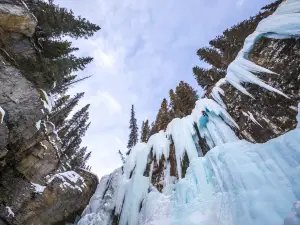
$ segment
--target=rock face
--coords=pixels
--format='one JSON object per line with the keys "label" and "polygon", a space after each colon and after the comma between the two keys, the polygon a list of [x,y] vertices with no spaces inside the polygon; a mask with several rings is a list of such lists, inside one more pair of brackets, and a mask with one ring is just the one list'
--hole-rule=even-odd
{"label": "rock face", "polygon": [[84,170],[70,171],[65,174],[55,174],[59,166],[60,160],[60,140],[57,135],[53,124],[47,120],[46,110],[42,102],[43,97],[40,90],[28,79],[32,74],[22,74],[14,60],[14,56],[35,57],[35,49],[29,38],[33,35],[37,22],[35,18],[20,1],[0,0],[0,37],[2,45],[0,51],[0,148],[0,225],[57,225],[73,222],[76,216],[81,214],[95,190],[98,183],[98,177]]}
{"label": "rock face", "polygon": [[[270,85],[282,91],[291,98],[289,99],[252,84],[245,84],[246,90],[254,96],[254,99],[238,91],[232,86],[228,84],[221,86],[225,93],[223,100],[227,107],[227,110],[238,124],[240,128],[237,132],[239,137],[255,143],[261,143],[278,136],[296,127],[297,106],[300,101],[300,71],[299,67],[300,59],[300,41],[296,39],[277,40],[262,38],[257,43],[249,56],[250,60],[279,74],[278,75],[262,74],[259,77]],[[253,122],[252,116],[258,123]]]}
{"label": "rock face", "polygon": [[7,0],[3,1],[3,0],[0,3],[0,26],[3,30],[13,32],[20,33],[30,37],[33,35],[37,22],[36,18],[29,12],[27,8],[23,5],[21,0],[19,1]]}
{"label": "rock face", "polygon": [[[77,214],[81,213],[88,202],[91,195],[95,192],[98,182],[97,176],[83,170],[78,170],[77,173],[73,171],[55,175],[49,178],[48,182],[44,185],[39,185],[31,182],[27,179],[22,178],[20,174],[16,171],[5,172],[0,181],[0,197],[2,204],[0,204],[0,221],[3,220],[7,224],[41,225],[64,224],[67,222],[73,222]],[[14,212],[14,217],[8,215],[7,206]]]}

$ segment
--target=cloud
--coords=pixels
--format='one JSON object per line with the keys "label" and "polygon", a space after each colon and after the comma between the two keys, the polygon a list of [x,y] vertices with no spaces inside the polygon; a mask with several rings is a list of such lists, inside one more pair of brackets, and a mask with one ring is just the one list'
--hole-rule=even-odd
{"label": "cloud", "polygon": [[142,119],[147,118],[153,121],[163,98],[168,96],[168,90],[176,87],[180,80],[186,81],[199,90],[198,86],[192,74],[192,67],[200,63],[196,55],[196,50],[200,47],[207,45],[209,41],[225,29],[257,12],[258,8],[272,0],[253,0],[247,9],[236,10],[236,0],[191,0],[187,1],[173,0],[90,0],[87,4],[83,4],[81,0],[54,0],[60,5],[72,9],[76,15],[80,15],[100,25],[102,29],[93,37],[87,40],[81,39],[73,41],[74,45],[80,47],[79,55],[85,56],[89,55],[94,57],[94,60],[80,76],[93,75],[90,79],[78,84],[68,92],[72,94],[85,91],[85,98],[80,102],[80,106],[90,103],[90,119],[92,123],[83,142],[93,154],[89,162],[92,166],[92,170],[100,176],[113,171],[121,162],[117,153],[120,148],[125,153],[128,136],[128,130],[131,104],[135,104],[137,120],[140,126]]}
{"label": "cloud", "polygon": [[236,4],[239,8],[240,7],[243,6],[246,1],[247,0],[238,0]]}

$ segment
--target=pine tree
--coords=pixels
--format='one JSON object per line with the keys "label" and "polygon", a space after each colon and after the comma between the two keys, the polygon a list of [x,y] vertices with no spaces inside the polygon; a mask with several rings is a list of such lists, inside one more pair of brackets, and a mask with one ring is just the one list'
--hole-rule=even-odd
{"label": "pine tree", "polygon": [[149,137],[153,135],[154,134],[159,132],[158,128],[156,124],[156,122],[152,122],[151,124]]}
{"label": "pine tree", "polygon": [[29,7],[33,13],[37,17],[38,25],[42,30],[41,34],[43,38],[59,38],[62,36],[69,36],[73,38],[80,38],[82,37],[87,38],[92,36],[96,32],[101,29],[100,27],[79,16],[78,18],[73,14],[72,10],[68,10],[65,8],[61,8],[53,3],[53,1],[45,2],[40,0],[34,1],[36,0],[27,0],[26,2]]}
{"label": "pine tree", "polygon": [[198,96],[196,91],[188,84],[182,81],[181,81],[177,87],[176,86],[175,96],[174,109],[175,117],[177,117],[181,118],[190,114],[192,114],[191,113],[195,106],[196,101],[198,100]]}
{"label": "pine tree", "polygon": [[222,60],[222,55],[215,49],[210,47],[206,47],[204,48],[200,48],[197,52],[198,57],[199,55],[200,60],[201,60],[215,67],[220,69],[224,69],[226,68],[226,64],[224,64]]}
{"label": "pine tree", "polygon": [[148,120],[142,122],[141,135],[141,139],[140,137],[141,142],[145,142],[146,143],[148,141],[150,133],[150,129],[149,122]]}
{"label": "pine tree", "polygon": [[156,126],[158,131],[166,129],[168,125],[171,120],[171,119],[168,107],[168,103],[166,99],[164,98],[161,104],[161,106],[158,112],[155,123]]}
{"label": "pine tree", "polygon": [[169,91],[169,95],[170,101],[169,108],[170,118],[173,119],[175,118],[176,106],[176,96],[173,89],[170,89]]}
{"label": "pine tree", "polygon": [[133,104],[131,110],[130,127],[129,125],[130,131],[129,138],[127,148],[130,149],[137,144],[138,140],[138,130],[137,121],[135,117],[134,105]]}
{"label": "pine tree", "polygon": [[74,127],[78,126],[78,124],[82,122],[82,120],[88,121],[87,120],[89,119],[89,115],[88,110],[90,105],[88,104],[74,114],[71,119],[65,122],[64,126],[60,129],[58,133],[60,137],[66,139],[66,138],[70,132],[74,129]]}
{"label": "pine tree", "polygon": [[64,124],[65,121],[70,114],[71,112],[78,103],[80,99],[84,96],[84,92],[76,94],[72,99],[68,94],[67,96],[63,96],[57,100],[56,99],[55,104],[49,117],[49,120],[53,122],[55,124],[56,128],[56,129],[60,129]]}
{"label": "pine tree", "polygon": [[210,86],[214,85],[218,80],[222,78],[226,75],[224,71],[216,68],[206,69],[196,66],[194,67],[193,68],[193,72],[198,84],[203,87]]}
{"label": "pine tree", "polygon": [[42,48],[42,53],[44,57],[52,59],[63,57],[65,57],[69,54],[75,51],[79,50],[79,48],[73,47],[72,48],[72,43],[68,41],[52,40],[45,40],[41,42]]}

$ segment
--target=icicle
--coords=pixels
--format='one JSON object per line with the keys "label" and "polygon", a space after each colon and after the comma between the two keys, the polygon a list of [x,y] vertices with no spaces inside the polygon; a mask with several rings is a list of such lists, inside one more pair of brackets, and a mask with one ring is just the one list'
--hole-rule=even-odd
{"label": "icicle", "polygon": [[[257,40],[264,36],[281,39],[291,37],[300,37],[300,2],[296,0],[288,0],[283,2],[274,13],[274,14],[262,20],[258,25],[255,32],[254,32],[246,38],[243,48],[241,49],[236,58],[228,67],[227,72],[225,79],[236,88],[245,94],[251,96],[242,85],[244,82],[256,84],[270,91],[272,91],[289,98],[289,97],[279,90],[270,86],[260,79],[252,73],[268,73],[275,74],[275,73],[252,62],[248,60],[248,55],[252,49],[254,45]],[[216,98],[218,99],[218,95]]]}

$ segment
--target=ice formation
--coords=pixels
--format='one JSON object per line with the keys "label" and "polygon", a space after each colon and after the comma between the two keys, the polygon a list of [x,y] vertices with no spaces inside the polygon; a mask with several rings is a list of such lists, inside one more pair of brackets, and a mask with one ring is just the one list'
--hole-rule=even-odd
{"label": "ice formation", "polygon": [[225,83],[228,82],[243,93],[253,97],[242,85],[244,83],[251,83],[256,84],[270,91],[272,91],[282,95],[288,98],[289,97],[279,90],[270,86],[260,79],[253,73],[269,73],[273,74],[275,73],[248,60],[248,55],[257,40],[262,37],[269,37],[279,39],[283,38],[298,37],[300,36],[300,4],[299,0],[285,0],[272,15],[262,20],[258,25],[255,31],[250,35],[246,39],[243,47],[238,54],[236,58],[228,67],[226,77],[216,84],[212,92],[212,96],[220,105],[225,105],[219,95],[224,93],[220,86]]}
{"label": "ice formation", "polygon": [[[297,118],[299,124],[296,129],[263,144],[254,144],[243,140],[239,140],[234,131],[238,126],[225,109],[225,105],[220,95],[224,91],[219,87],[227,81],[242,92],[251,96],[241,84],[245,82],[253,83],[285,96],[282,92],[266,84],[253,74],[253,72],[272,72],[247,60],[247,56],[257,39],[264,35],[278,38],[296,36],[300,34],[300,0],[288,0],[283,2],[274,14],[261,22],[255,32],[246,39],[245,44],[235,61],[228,68],[226,77],[218,82],[212,92],[212,96],[216,101],[205,98],[197,101],[196,106],[191,115],[180,119],[174,119],[168,126],[166,131],[162,131],[150,137],[148,143],[139,143],[132,150],[122,168],[117,170],[108,177],[103,178],[82,217],[77,225],[109,225],[113,224],[124,225],[259,225],[299,225],[300,171],[300,127],[300,112]],[[153,185],[151,179],[154,155],[158,163],[164,163],[163,180],[163,188],[160,193]],[[175,146],[176,169],[178,173],[178,178],[170,176],[170,144]],[[201,110],[206,110],[208,117],[207,127],[201,127],[199,122],[202,115]],[[189,163],[185,176],[181,175],[182,163],[185,153],[188,157]],[[200,140],[205,141],[211,150],[203,157]],[[251,112],[244,112],[245,116],[259,125]],[[160,162],[162,155],[166,160]]]}
{"label": "ice formation", "polygon": [[[140,143],[133,148],[125,163],[122,174],[121,168],[102,180],[84,213],[78,225],[94,225],[98,224],[111,225],[113,214],[120,215],[119,225],[134,225],[141,224],[156,225],[160,224],[185,225],[238,225],[242,224],[249,225],[255,224],[260,225],[270,224],[275,225],[292,225],[300,223],[291,223],[294,211],[290,212],[290,208],[300,197],[300,129],[296,129],[263,144],[253,144],[244,140],[232,139],[232,134],[223,134],[218,136],[219,141],[223,143],[210,150],[204,158],[200,155],[191,137],[195,134],[191,125],[197,120],[197,107],[192,115],[180,120],[173,120],[168,127],[166,132],[161,131],[150,138],[149,143]],[[158,192],[152,185],[149,178],[144,175],[150,152],[158,157],[163,155],[168,159],[170,139],[171,134],[176,150],[176,158],[181,160],[184,150],[188,154],[190,161],[189,167],[184,178],[179,179],[177,183],[165,176],[171,182],[165,182],[162,193]],[[205,105],[200,99],[196,106],[208,105],[209,100],[204,98]],[[213,123],[226,126],[224,120],[217,120]],[[218,110],[211,107],[212,112],[217,114]],[[228,138],[225,143],[223,135]],[[220,111],[218,115],[223,115]]]}

